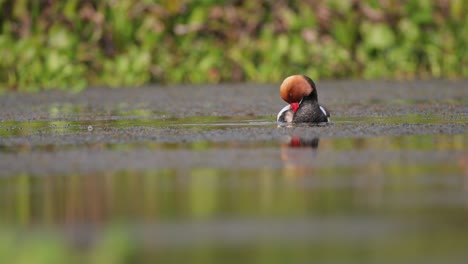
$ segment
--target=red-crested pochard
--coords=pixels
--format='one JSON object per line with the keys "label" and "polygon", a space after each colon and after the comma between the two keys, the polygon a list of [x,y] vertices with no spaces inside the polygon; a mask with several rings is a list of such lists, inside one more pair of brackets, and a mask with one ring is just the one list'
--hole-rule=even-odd
{"label": "red-crested pochard", "polygon": [[286,101],[289,105],[285,106],[277,115],[277,121],[285,123],[314,123],[329,122],[330,113],[325,108],[318,103],[317,92],[316,86],[312,79],[304,75],[293,75],[286,78],[282,83],[280,87],[280,95],[284,101]]}

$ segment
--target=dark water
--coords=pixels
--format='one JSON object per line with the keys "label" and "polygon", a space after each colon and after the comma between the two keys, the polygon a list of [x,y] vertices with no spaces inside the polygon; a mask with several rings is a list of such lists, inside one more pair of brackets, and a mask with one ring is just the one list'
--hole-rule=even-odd
{"label": "dark water", "polygon": [[[403,109],[400,102],[377,101],[371,104],[381,112],[370,114],[349,105],[350,115],[337,111],[329,125],[280,127],[274,122],[274,115],[235,115],[228,113],[176,116],[148,108],[123,110],[119,107],[104,109],[73,104],[46,104],[38,118],[3,118],[0,124],[0,263],[332,263],[465,263],[468,259],[468,141],[466,101],[454,99],[444,103],[405,101]],[[332,109],[346,109],[339,102]],[[425,111],[436,107],[447,111]],[[396,109],[398,114],[385,114]]]}

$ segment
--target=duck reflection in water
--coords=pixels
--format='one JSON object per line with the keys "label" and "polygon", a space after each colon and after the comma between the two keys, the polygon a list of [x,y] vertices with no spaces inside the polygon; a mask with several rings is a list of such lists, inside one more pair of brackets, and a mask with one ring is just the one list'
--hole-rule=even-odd
{"label": "duck reflection in water", "polygon": [[296,137],[291,137],[289,140],[289,144],[287,145],[291,148],[310,148],[313,150],[317,149],[318,147],[319,142],[319,138],[304,138]]}
{"label": "duck reflection in water", "polygon": [[319,143],[319,137],[314,137],[310,138],[294,136],[288,136],[283,139],[281,146],[281,158],[283,163],[285,175],[290,176],[307,176],[313,174],[313,160],[317,154]]}

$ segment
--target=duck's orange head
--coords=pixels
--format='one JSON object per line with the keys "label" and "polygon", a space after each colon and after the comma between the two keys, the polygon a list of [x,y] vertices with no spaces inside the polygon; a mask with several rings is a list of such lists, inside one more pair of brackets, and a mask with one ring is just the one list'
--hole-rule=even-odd
{"label": "duck's orange head", "polygon": [[308,77],[301,75],[293,75],[286,78],[282,83],[280,87],[280,95],[283,100],[290,104],[297,103],[301,101],[303,97],[307,96],[315,90],[315,86],[313,82]]}

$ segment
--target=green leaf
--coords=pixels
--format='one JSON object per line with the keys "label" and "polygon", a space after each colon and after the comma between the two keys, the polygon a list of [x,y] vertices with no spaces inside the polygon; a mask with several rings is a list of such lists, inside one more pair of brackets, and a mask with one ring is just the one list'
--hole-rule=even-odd
{"label": "green leaf", "polygon": [[395,42],[395,35],[391,28],[387,25],[383,24],[378,24],[364,23],[361,27],[361,32],[364,38],[365,44],[370,48],[381,49],[385,49],[391,47]]}

